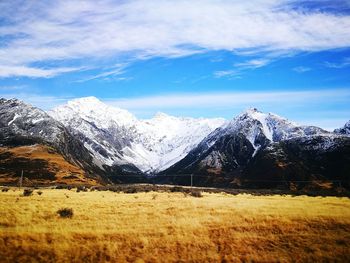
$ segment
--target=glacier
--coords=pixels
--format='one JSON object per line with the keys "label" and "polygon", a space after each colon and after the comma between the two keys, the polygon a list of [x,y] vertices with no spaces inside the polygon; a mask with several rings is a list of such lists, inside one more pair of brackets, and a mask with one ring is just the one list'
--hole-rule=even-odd
{"label": "glacier", "polygon": [[110,106],[93,97],[88,97],[72,100],[49,111],[48,114],[55,119],[60,122],[83,141],[85,146],[92,154],[98,163],[112,165],[132,164],[145,173],[153,174],[166,169],[183,158],[205,138],[209,134],[217,128],[225,124],[225,119],[221,118],[200,118],[178,117],[168,115],[160,112],[150,119],[139,119],[126,110]]}

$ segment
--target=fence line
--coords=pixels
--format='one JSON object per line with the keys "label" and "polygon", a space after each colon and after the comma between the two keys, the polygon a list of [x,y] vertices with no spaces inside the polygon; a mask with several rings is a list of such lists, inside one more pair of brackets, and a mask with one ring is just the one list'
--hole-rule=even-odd
{"label": "fence line", "polygon": [[[215,178],[215,175],[206,175],[186,174],[176,174],[172,175],[150,175],[152,176],[146,175],[115,175],[111,177],[126,178],[136,178],[152,180],[152,179],[157,180],[164,178],[170,178],[168,177],[175,178],[187,178],[192,180],[196,178],[208,178],[212,179]],[[279,183],[277,182],[284,183],[288,182],[295,183],[300,183],[319,182],[328,182],[339,183],[348,181],[346,180],[331,180],[327,179],[323,180],[322,179],[314,180],[257,180],[245,179],[241,179],[241,182],[262,182],[260,183],[266,182],[273,183],[271,182]],[[231,176],[223,176],[219,178],[231,178],[229,177]],[[234,178],[235,177],[231,177],[233,180]]]}

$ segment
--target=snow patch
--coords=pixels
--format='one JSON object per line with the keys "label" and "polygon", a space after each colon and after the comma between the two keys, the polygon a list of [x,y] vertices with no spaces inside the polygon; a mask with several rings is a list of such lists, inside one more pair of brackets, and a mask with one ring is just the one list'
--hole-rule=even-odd
{"label": "snow patch", "polygon": [[20,115],[16,113],[15,114],[12,120],[8,122],[8,125],[11,125],[17,118],[21,116],[22,115]]}

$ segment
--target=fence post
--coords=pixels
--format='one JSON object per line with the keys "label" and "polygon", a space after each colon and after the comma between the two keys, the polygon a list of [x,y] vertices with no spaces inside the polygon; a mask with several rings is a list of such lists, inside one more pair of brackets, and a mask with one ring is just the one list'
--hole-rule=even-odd
{"label": "fence post", "polygon": [[20,190],[22,186],[23,176],[23,170],[22,168],[21,175],[19,182],[19,188]]}

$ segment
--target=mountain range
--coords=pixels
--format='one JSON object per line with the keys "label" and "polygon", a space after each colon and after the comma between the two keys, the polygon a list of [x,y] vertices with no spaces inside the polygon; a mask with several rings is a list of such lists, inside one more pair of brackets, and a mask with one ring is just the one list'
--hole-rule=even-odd
{"label": "mountain range", "polygon": [[349,186],[350,170],[350,122],[332,132],[317,127],[299,125],[275,114],[261,112],[254,108],[250,108],[229,121],[219,118],[215,119],[174,117],[163,113],[156,114],[152,119],[140,120],[128,111],[107,105],[92,96],[70,101],[47,112],[15,99],[0,99],[0,183],[8,181],[15,182],[23,170],[28,179],[36,182],[89,183],[93,184],[125,181],[134,175],[144,179],[151,178],[158,182],[188,184],[188,174],[193,174],[197,185],[244,187],[274,187],[284,183],[296,182],[339,181],[345,186]]}

